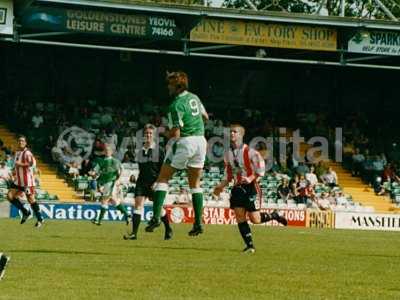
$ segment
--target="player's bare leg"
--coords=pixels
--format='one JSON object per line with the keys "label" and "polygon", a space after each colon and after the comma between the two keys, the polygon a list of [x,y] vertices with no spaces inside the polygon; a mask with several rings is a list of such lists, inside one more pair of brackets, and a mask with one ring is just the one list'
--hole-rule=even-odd
{"label": "player's bare leg", "polygon": [[10,189],[8,192],[7,197],[8,201],[20,211],[21,211],[22,215],[21,221],[20,224],[24,224],[31,214],[30,211],[25,208],[21,202],[18,197],[18,191],[15,189]]}
{"label": "player's bare leg", "polygon": [[203,169],[199,168],[188,167],[188,180],[192,195],[192,200],[195,216],[195,222],[192,229],[189,233],[190,236],[196,236],[203,233],[202,224],[203,202],[203,192],[200,186],[201,182],[202,173]]}
{"label": "player's bare leg", "polygon": [[161,215],[162,209],[168,190],[168,182],[174,174],[176,170],[175,168],[168,164],[163,164],[161,168],[159,176],[155,184],[154,191],[155,189],[153,200],[153,217],[148,224],[145,230],[148,232],[152,232],[156,228],[160,226],[161,222]]}

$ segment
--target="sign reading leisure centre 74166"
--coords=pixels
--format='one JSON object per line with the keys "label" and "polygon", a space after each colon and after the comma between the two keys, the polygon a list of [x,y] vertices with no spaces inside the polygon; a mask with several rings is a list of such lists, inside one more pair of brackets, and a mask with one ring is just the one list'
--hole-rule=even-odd
{"label": "sign reading leisure centre 74166", "polygon": [[102,11],[67,9],[62,9],[34,8],[25,13],[22,19],[22,25],[27,28],[54,31],[88,33],[111,35],[131,37],[161,39],[179,39],[181,35],[179,28],[176,25],[175,19],[167,16],[154,16],[130,14],[117,13]]}
{"label": "sign reading leisure centre 74166", "polygon": [[355,34],[348,42],[348,52],[371,54],[392,55],[400,55],[400,32],[393,32],[373,31],[369,32],[365,31],[364,32],[360,31]]}

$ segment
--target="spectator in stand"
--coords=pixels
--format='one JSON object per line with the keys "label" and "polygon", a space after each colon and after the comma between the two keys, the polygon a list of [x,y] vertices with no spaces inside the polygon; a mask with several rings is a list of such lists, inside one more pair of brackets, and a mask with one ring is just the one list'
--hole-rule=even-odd
{"label": "spectator in stand", "polygon": [[188,204],[192,201],[190,201],[190,196],[187,190],[187,189],[181,187],[180,190],[179,194],[177,198],[177,199],[174,204]]}
{"label": "spectator in stand", "polygon": [[373,182],[373,157],[369,155],[369,151],[367,148],[365,151],[365,159],[362,165],[362,169],[361,176],[364,181],[371,185]]}
{"label": "spectator in stand", "polygon": [[318,179],[315,173],[315,168],[314,166],[310,166],[310,170],[305,175],[306,180],[309,182],[311,187],[314,188],[317,183],[318,185]]}
{"label": "spectator in stand", "polygon": [[396,181],[399,182],[400,180],[400,178],[397,176],[391,163],[388,163],[385,167],[382,173],[382,178],[383,182],[392,182]]}
{"label": "spectator in stand", "polygon": [[325,192],[324,192],[318,197],[316,197],[315,202],[314,202],[319,209],[324,210],[329,210],[333,204],[334,206],[336,202],[332,203],[331,200],[335,198],[329,197],[329,193]]}
{"label": "spectator in stand", "polygon": [[13,170],[15,166],[15,162],[13,158],[13,153],[9,153],[11,154],[6,154],[6,157],[5,164],[9,170]]}
{"label": "spectator in stand", "polygon": [[81,168],[79,170],[79,175],[82,176],[88,176],[90,171],[91,171],[92,167],[92,165],[89,159],[85,159],[82,161]]}
{"label": "spectator in stand", "polygon": [[108,127],[105,131],[104,142],[106,144],[111,145],[112,148],[114,152],[117,148],[118,144],[118,137],[114,128],[109,129]]}
{"label": "spectator in stand", "polygon": [[382,175],[385,165],[385,161],[378,155],[377,155],[373,158],[372,163],[372,171],[371,182],[374,182],[376,177]]}
{"label": "spectator in stand", "polygon": [[222,120],[218,120],[217,119],[216,124],[213,129],[213,135],[222,137],[224,134],[224,129],[223,122]]}
{"label": "spectator in stand", "polygon": [[124,163],[131,163],[135,162],[135,153],[134,149],[132,145],[128,145],[122,161]]}
{"label": "spectator in stand", "polygon": [[5,161],[1,161],[0,164],[0,184],[9,186],[8,185],[12,179],[12,174],[11,170],[7,167]]}
{"label": "spectator in stand", "polygon": [[377,176],[374,181],[373,186],[374,191],[376,195],[380,196],[385,194],[385,189],[382,181],[382,177],[378,176]]}
{"label": "spectator in stand", "polygon": [[281,181],[283,182],[279,185],[277,190],[279,198],[285,201],[286,203],[288,199],[289,199],[291,190],[290,188],[288,179],[285,178]]}
{"label": "spectator in stand", "polygon": [[321,178],[324,184],[332,188],[332,187],[336,187],[339,183],[338,182],[337,174],[336,173],[332,168],[333,167],[329,167],[327,172]]}
{"label": "spectator in stand", "polygon": [[321,161],[319,161],[315,169],[315,173],[318,179],[322,180],[322,176],[326,173],[327,169],[323,162]]}
{"label": "spectator in stand", "polygon": [[343,152],[343,164],[346,169],[352,169],[352,164],[353,156],[355,153],[355,149],[353,141],[348,139],[344,139]]}
{"label": "spectator in stand", "polygon": [[348,200],[345,195],[344,195],[342,191],[338,190],[336,190],[331,192],[334,196],[334,198],[337,204],[340,205],[346,205],[348,204]]}
{"label": "spectator in stand", "polygon": [[36,165],[32,167],[32,169],[34,177],[36,187],[40,187],[41,185],[41,172],[39,168],[38,169]]}
{"label": "spectator in stand", "polygon": [[306,180],[304,175],[300,175],[298,184],[297,185],[298,196],[297,199],[297,204],[301,203],[306,204],[307,204],[310,198],[312,197],[313,191],[308,181]]}
{"label": "spectator in stand", "polygon": [[95,157],[102,157],[104,156],[104,152],[105,146],[104,142],[102,141],[100,136],[97,136],[94,142],[93,146],[93,150],[92,155]]}
{"label": "spectator in stand", "polygon": [[42,114],[40,111],[37,111],[32,117],[31,122],[32,120],[32,125],[34,129],[38,129],[41,128],[44,121]]}
{"label": "spectator in stand", "polygon": [[297,203],[299,194],[298,191],[299,177],[297,174],[291,179],[290,184],[291,195],[292,195],[294,200],[295,200]]}
{"label": "spectator in stand", "polygon": [[295,159],[293,154],[291,153],[290,152],[287,156],[286,163],[287,168],[290,173],[291,173],[297,168],[299,164],[297,160]]}
{"label": "spectator in stand", "polygon": [[81,167],[77,161],[72,161],[70,165],[69,163],[68,173],[71,177],[75,179],[76,178],[79,176]]}
{"label": "spectator in stand", "polygon": [[360,176],[361,174],[363,164],[365,160],[365,158],[363,154],[361,153],[359,148],[357,148],[356,147],[355,152],[352,157],[352,176]]}
{"label": "spectator in stand", "polygon": [[296,173],[301,176],[301,175],[305,176],[304,175],[309,172],[309,168],[307,166],[304,162],[300,162],[296,169]]}
{"label": "spectator in stand", "polygon": [[383,163],[385,167],[386,166],[388,162],[385,154],[383,153],[381,153],[380,155],[380,159]]}

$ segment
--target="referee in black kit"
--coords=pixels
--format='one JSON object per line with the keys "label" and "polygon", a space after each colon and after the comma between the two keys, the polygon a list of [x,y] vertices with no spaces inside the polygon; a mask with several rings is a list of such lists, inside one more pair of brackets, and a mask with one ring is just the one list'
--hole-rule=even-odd
{"label": "referee in black kit", "polygon": [[[144,126],[144,145],[139,154],[137,160],[139,164],[139,175],[136,182],[135,195],[135,201],[134,210],[132,216],[132,233],[123,236],[125,240],[136,240],[139,227],[144,210],[144,203],[146,198],[152,201],[153,191],[152,187],[158,177],[162,165],[164,160],[165,154],[164,150],[155,143],[155,137],[156,127],[150,123]],[[165,210],[163,210],[161,219],[165,227],[165,232],[164,239],[168,240],[172,238],[173,233],[167,216]]]}

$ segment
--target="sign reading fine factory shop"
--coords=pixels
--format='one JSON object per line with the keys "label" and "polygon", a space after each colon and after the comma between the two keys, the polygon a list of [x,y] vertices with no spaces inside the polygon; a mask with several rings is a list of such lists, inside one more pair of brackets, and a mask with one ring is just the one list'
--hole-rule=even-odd
{"label": "sign reading fine factory shop", "polygon": [[240,45],[259,46],[285,48],[300,49],[331,51],[336,51],[337,47],[337,34],[336,29],[321,27],[313,27],[293,25],[271,24],[260,22],[215,19],[205,18],[191,31],[190,37],[191,41]]}
{"label": "sign reading fine factory shop", "polygon": [[28,28],[56,31],[63,31],[112,35],[132,37],[137,37],[163,39],[176,39],[180,38],[180,32],[175,22],[175,18],[159,16],[135,15],[131,14],[113,13],[102,11],[81,10],[69,9],[49,9],[32,9],[22,17],[22,25]]}
{"label": "sign reading fine factory shop", "polygon": [[400,32],[384,32],[378,31],[366,32],[357,32],[348,43],[348,51],[350,52],[371,54],[390,55],[400,55]]}

